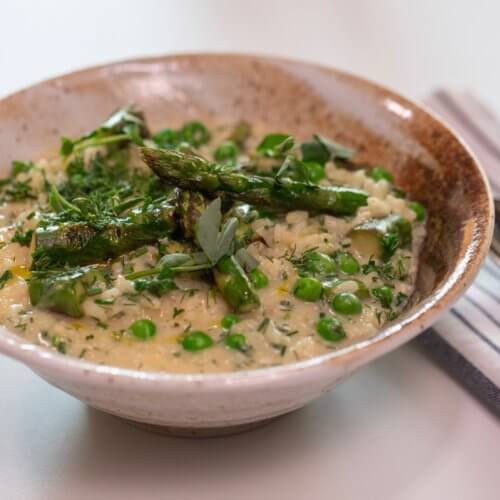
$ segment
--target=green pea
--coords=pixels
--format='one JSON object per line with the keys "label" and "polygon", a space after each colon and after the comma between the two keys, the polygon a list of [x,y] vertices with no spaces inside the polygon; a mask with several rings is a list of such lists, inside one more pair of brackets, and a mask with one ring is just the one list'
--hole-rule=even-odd
{"label": "green pea", "polygon": [[390,308],[393,300],[393,290],[388,286],[383,286],[371,289],[372,294],[380,303],[384,308]]}
{"label": "green pea", "polygon": [[236,159],[239,153],[239,148],[232,140],[227,140],[218,146],[218,147],[215,151],[214,156],[215,160],[222,162],[223,161]]}
{"label": "green pea", "polygon": [[265,287],[268,285],[269,281],[267,276],[261,270],[257,269],[253,269],[249,274],[250,279],[252,283],[256,289],[260,289]]}
{"label": "green pea", "polygon": [[135,337],[141,340],[147,340],[155,336],[156,332],[156,326],[154,322],[150,320],[146,319],[140,319],[142,320],[137,320],[130,325],[129,330]]}
{"label": "green pea", "polygon": [[345,274],[350,275],[356,274],[360,271],[360,267],[358,262],[350,253],[346,252],[342,252],[337,254],[336,258],[339,265],[340,271]]}
{"label": "green pea", "polygon": [[238,333],[232,333],[226,337],[224,342],[226,346],[231,349],[240,351],[245,352],[248,348],[245,335]]}
{"label": "green pea", "polygon": [[320,299],[322,294],[322,285],[320,281],[314,278],[304,277],[300,277],[296,282],[294,288],[294,295],[301,300],[314,302]]}
{"label": "green pea", "polygon": [[226,329],[229,329],[234,325],[241,321],[239,317],[240,316],[238,316],[234,314],[228,314],[224,316],[224,317],[221,321],[221,326]]}
{"label": "green pea", "polygon": [[315,161],[307,161],[303,162],[307,167],[307,172],[308,180],[313,183],[317,184],[325,178],[325,171],[324,166],[319,163]]}
{"label": "green pea", "polygon": [[214,342],[210,336],[205,333],[201,331],[193,331],[188,333],[181,338],[180,342],[183,348],[188,351],[195,352],[203,350],[212,346]]}
{"label": "green pea", "polygon": [[376,181],[385,180],[389,182],[393,182],[393,180],[394,180],[392,175],[388,170],[381,166],[376,166],[370,171],[369,176]]}
{"label": "green pea", "polygon": [[316,325],[316,330],[319,335],[324,339],[328,341],[338,341],[343,339],[346,335],[342,325],[340,321],[334,316],[327,316],[319,319]]}
{"label": "green pea", "polygon": [[420,222],[424,221],[424,220],[426,216],[426,210],[424,206],[418,202],[413,201],[408,204],[409,208],[415,212],[416,216],[416,220]]}
{"label": "green pea", "polygon": [[335,274],[336,270],[336,266],[334,260],[326,254],[320,252],[312,251],[305,254],[302,259],[302,263],[300,267],[303,272],[307,274],[326,275]]}
{"label": "green pea", "polygon": [[166,128],[160,131],[153,136],[153,140],[156,144],[162,148],[168,148],[175,147],[179,142],[179,136],[178,132],[173,129]]}
{"label": "green pea", "polygon": [[180,132],[181,139],[195,147],[208,143],[211,137],[210,134],[205,126],[201,122],[193,121],[194,122],[189,122],[184,125]]}
{"label": "green pea", "polygon": [[334,296],[331,305],[334,310],[340,314],[347,315],[355,315],[360,313],[362,309],[362,305],[360,300],[355,294],[347,292],[343,292]]}

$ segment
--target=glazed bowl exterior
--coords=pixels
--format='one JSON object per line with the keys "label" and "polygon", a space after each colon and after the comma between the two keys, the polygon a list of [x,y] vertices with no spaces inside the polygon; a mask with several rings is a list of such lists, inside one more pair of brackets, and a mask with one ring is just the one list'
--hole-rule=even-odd
{"label": "glazed bowl exterior", "polygon": [[0,101],[0,166],[5,174],[13,159],[34,159],[46,156],[57,149],[60,135],[77,136],[91,129],[115,108],[133,102],[144,111],[152,129],[167,125],[175,126],[189,119],[233,122],[240,119],[262,124],[268,129],[289,132],[302,139],[319,132],[355,148],[361,161],[385,165],[394,175],[397,184],[429,208],[428,234],[421,256],[421,266],[411,307],[397,322],[389,325],[372,338],[342,350],[290,365],[236,373],[188,375],[138,371],[94,364],[62,355],[29,343],[0,327],[0,351],[24,363],[50,383],[94,407],[132,421],[170,428],[190,429],[194,432],[227,432],[292,411],[325,393],[358,368],[408,341],[430,325],[455,302],[471,283],[488,251],[492,231],[493,209],[490,191],[480,166],[458,137],[434,116],[401,96],[370,82],[336,70],[291,60],[244,55],[195,54],[126,61],[84,70],[38,84]]}

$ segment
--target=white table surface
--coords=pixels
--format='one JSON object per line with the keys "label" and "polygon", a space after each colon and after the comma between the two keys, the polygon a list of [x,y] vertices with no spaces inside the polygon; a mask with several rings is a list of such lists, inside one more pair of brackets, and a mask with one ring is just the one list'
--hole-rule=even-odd
{"label": "white table surface", "polygon": [[[330,394],[305,409],[253,432],[223,439],[197,441],[174,439],[149,434],[93,410],[40,380],[24,366],[0,356],[0,500],[133,499],[217,500],[234,499],[358,499],[411,500],[452,498],[489,500],[499,499],[500,422],[425,356],[414,342],[366,367]],[[438,86],[468,88],[500,110],[500,66],[498,62],[500,3],[491,1],[311,1],[123,1],[15,1],[2,3],[0,10],[0,97],[39,80],[80,67],[128,57],[169,52],[223,50],[269,53],[301,58],[336,66],[372,78],[417,99]]]}

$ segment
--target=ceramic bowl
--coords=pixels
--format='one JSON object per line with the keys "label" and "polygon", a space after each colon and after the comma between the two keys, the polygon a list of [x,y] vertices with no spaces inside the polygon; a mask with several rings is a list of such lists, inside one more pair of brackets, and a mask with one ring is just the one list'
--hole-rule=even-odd
{"label": "ceramic bowl", "polygon": [[471,283],[488,250],[491,238],[493,213],[491,196],[486,179],[476,160],[457,136],[433,115],[398,94],[367,81],[333,69],[284,59],[238,55],[216,55],[200,54],[162,57],[121,62],[84,70],[38,84],[0,101],[0,165],[7,171],[12,159],[34,159],[45,156],[56,149],[61,135],[77,136],[91,129],[115,108],[134,101],[143,110],[152,128],[179,124],[189,119],[236,121],[240,119],[264,124],[269,129],[288,131],[302,139],[318,132],[354,147],[359,153],[358,159],[387,166],[401,187],[429,208],[428,234],[421,257],[421,267],[411,307],[401,319],[385,328],[372,338],[342,350],[290,365],[236,373],[188,375],[137,371],[94,364],[65,356],[29,343],[0,327],[0,351],[24,363],[47,381],[95,408],[157,429],[189,435],[212,435],[237,431],[297,409],[335,387],[340,381],[362,366],[408,341],[431,324],[454,303]]}

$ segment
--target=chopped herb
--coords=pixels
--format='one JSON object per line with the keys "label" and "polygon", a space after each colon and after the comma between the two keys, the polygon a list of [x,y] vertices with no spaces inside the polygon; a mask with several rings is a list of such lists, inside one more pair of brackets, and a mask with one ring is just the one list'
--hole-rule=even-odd
{"label": "chopped herb", "polygon": [[287,346],[282,344],[275,343],[271,343],[271,346],[275,349],[279,351],[280,355],[280,356],[284,356],[287,350]]}
{"label": "chopped herb", "polygon": [[56,335],[53,335],[51,339],[51,345],[56,348],[57,351],[62,354],[66,354],[67,350],[66,341],[63,340],[60,336]]}
{"label": "chopped herb", "polygon": [[260,332],[265,332],[270,322],[270,319],[267,317],[265,317],[258,326],[257,329]]}
{"label": "chopped herb", "polygon": [[106,306],[109,305],[113,305],[115,301],[114,299],[95,299],[94,302],[95,304],[100,305]]}
{"label": "chopped herb", "polygon": [[276,329],[287,336],[292,336],[298,333],[300,331],[296,330],[292,330],[287,324],[277,324],[276,327]]}
{"label": "chopped herb", "polygon": [[396,306],[400,306],[404,303],[405,303],[409,296],[402,292],[398,292],[397,296],[396,297]]}
{"label": "chopped herb", "polygon": [[7,281],[8,281],[13,278],[14,275],[13,274],[10,270],[5,270],[0,276],[0,289],[3,289]]}
{"label": "chopped herb", "polygon": [[393,292],[391,287],[385,285],[380,287],[374,288],[371,291],[372,295],[378,300],[383,307],[388,309],[391,308],[393,297]]}
{"label": "chopped herb", "polygon": [[185,310],[185,309],[174,307],[172,318],[176,318],[178,315],[182,314]]}
{"label": "chopped herb", "polygon": [[0,184],[0,202],[16,202],[23,201],[27,199],[36,199],[36,195],[31,186],[29,179],[24,181],[20,181],[14,178],[12,178],[7,180],[4,184]]}
{"label": "chopped herb", "polygon": [[18,174],[23,173],[29,172],[34,166],[32,162],[28,162],[16,161],[16,160],[12,162],[11,173],[11,177],[16,177]]}
{"label": "chopped herb", "polygon": [[122,330],[118,331],[114,331],[111,333],[112,339],[116,341],[120,341],[122,338],[124,334],[124,331]]}
{"label": "chopped herb", "polygon": [[22,246],[28,247],[30,246],[34,230],[30,229],[29,229],[25,232],[23,232],[21,228],[17,228],[15,233],[11,241],[15,243],[17,243]]}
{"label": "chopped herb", "polygon": [[288,300],[281,300],[279,304],[280,304],[280,310],[285,311],[289,311],[293,310],[293,306],[291,302]]}

